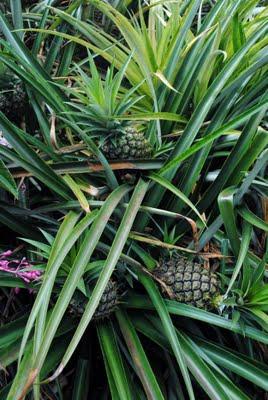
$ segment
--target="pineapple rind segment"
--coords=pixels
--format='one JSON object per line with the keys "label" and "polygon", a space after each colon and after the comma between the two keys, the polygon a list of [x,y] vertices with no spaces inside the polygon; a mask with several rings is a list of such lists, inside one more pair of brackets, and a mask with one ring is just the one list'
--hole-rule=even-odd
{"label": "pineapple rind segment", "polygon": [[102,150],[108,159],[117,159],[121,160],[132,159],[144,159],[149,158],[152,152],[152,149],[150,144],[142,132],[138,132],[134,127],[127,127],[123,132],[115,133],[111,141],[108,139],[104,145]]}
{"label": "pineapple rind segment", "polygon": [[200,264],[186,260],[181,257],[173,257],[169,259],[162,259],[154,272],[157,279],[163,283],[164,293],[169,295],[167,296],[176,300],[176,301],[192,305],[196,307],[206,309],[214,306],[214,299],[219,296],[219,283],[216,275],[207,270]]}
{"label": "pineapple rind segment", "polygon": [[[93,320],[98,320],[110,317],[115,310],[116,306],[118,302],[117,283],[111,280],[108,283],[102,296],[99,304],[93,316]],[[72,315],[77,316],[81,316],[84,312],[88,300],[84,295],[83,297],[79,296],[74,296],[70,303],[69,311]]]}

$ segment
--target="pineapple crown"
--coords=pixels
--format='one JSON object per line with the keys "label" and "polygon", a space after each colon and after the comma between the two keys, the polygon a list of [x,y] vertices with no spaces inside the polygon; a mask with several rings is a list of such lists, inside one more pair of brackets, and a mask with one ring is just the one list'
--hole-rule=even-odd
{"label": "pineapple crown", "polygon": [[126,115],[144,96],[137,96],[135,93],[139,85],[129,90],[122,87],[122,81],[124,77],[131,58],[130,56],[123,66],[116,73],[113,64],[108,68],[104,78],[97,68],[93,58],[89,52],[88,54],[90,77],[78,64],[76,67],[77,74],[74,79],[76,84],[70,88],[66,88],[72,100],[71,105],[74,109],[74,113],[78,116],[85,129],[91,132],[115,134],[123,130],[130,124]]}

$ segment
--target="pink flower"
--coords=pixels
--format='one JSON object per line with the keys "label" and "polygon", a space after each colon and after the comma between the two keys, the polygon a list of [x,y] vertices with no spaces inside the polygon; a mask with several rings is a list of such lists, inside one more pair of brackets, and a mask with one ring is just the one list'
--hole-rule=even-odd
{"label": "pink flower", "polygon": [[0,254],[0,259],[5,258],[3,257],[7,257],[11,255],[12,255],[13,252],[10,250],[8,250]]}
{"label": "pink flower", "polygon": [[[33,269],[33,265],[28,262],[25,257],[20,260],[16,259],[12,259],[10,260],[5,257],[9,257],[14,253],[10,249],[0,254],[0,271],[4,271],[14,275],[19,278],[23,280],[25,283],[29,284],[39,279],[42,274],[42,272],[38,270]],[[17,294],[20,289],[15,287],[15,293]]]}

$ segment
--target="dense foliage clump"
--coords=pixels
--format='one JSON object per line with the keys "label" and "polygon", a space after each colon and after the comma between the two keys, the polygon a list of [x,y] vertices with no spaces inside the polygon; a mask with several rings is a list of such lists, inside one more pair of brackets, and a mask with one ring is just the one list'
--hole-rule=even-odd
{"label": "dense foliage clump", "polygon": [[268,251],[268,177],[267,60],[268,7],[266,1],[251,0],[101,1],[29,1],[16,0],[0,2],[0,235],[0,399],[15,400],[75,399],[152,400],[230,400],[265,399],[268,391],[267,348],[268,338],[268,287],[267,283]]}

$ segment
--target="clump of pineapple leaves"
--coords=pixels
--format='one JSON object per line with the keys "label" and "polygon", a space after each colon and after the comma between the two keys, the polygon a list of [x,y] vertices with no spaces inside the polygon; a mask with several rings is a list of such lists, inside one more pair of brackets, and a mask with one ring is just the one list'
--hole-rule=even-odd
{"label": "clump of pineapple leaves", "polygon": [[0,295],[0,400],[90,399],[135,400],[182,400],[191,399],[234,400],[265,399],[268,391],[267,345],[268,341],[268,179],[268,80],[268,5],[257,0],[103,1],[99,0],[45,1],[12,0],[0,5]]}

